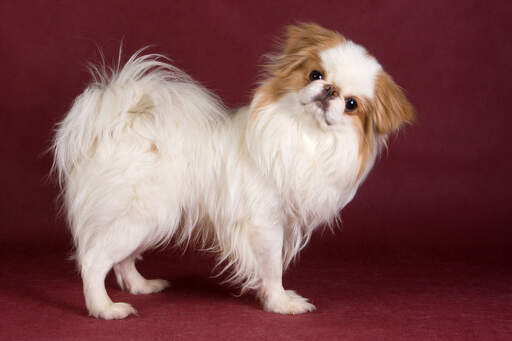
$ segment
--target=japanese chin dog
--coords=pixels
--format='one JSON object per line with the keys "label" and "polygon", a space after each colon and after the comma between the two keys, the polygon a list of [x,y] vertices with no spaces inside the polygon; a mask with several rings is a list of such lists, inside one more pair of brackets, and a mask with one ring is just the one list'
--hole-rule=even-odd
{"label": "japanese chin dog", "polygon": [[82,278],[86,306],[90,315],[105,319],[121,319],[137,312],[130,304],[111,301],[103,284],[107,274],[113,267],[119,287],[133,294],[147,294],[161,291],[169,285],[164,279],[146,279],[136,270],[135,262],[145,250],[170,243],[186,246],[189,242],[216,253],[222,272],[228,274],[227,281],[239,286],[242,292],[250,290],[255,292],[265,311],[284,314],[298,314],[313,311],[315,306],[295,292],[282,287],[282,274],[291,261],[306,244],[317,227],[333,224],[342,208],[349,203],[372,167],[389,134],[413,119],[413,109],[401,90],[372,55],[361,46],[334,32],[313,24],[299,24],[289,27],[279,51],[268,59],[265,78],[257,88],[249,105],[231,112],[211,93],[159,55],[135,53],[124,66],[105,71],[104,67],[92,67],[93,81],[75,101],[65,117],[58,125],[53,145],[55,170],[60,183],[62,200],[74,242],[76,259]]}

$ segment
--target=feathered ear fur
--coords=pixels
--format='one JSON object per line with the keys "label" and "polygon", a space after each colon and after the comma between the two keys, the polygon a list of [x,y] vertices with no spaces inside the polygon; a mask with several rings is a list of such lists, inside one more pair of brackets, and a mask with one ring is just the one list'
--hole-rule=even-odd
{"label": "feathered ear fur", "polygon": [[309,48],[313,46],[331,45],[333,41],[340,42],[345,39],[338,33],[324,28],[316,24],[308,23],[300,23],[296,25],[291,25],[287,27],[286,41],[283,50],[283,54],[293,54],[300,53],[301,50]]}
{"label": "feathered ear fur", "polygon": [[375,110],[376,108],[375,125],[376,131],[381,134],[388,134],[396,130],[402,125],[406,123],[412,123],[414,120],[414,111],[413,107],[407,99],[401,89],[392,79],[388,74],[381,70],[377,77],[375,85]]}
{"label": "feathered ear fur", "polygon": [[309,23],[298,23],[300,24],[287,26],[285,38],[281,44],[280,53],[276,56],[271,57],[271,63],[265,67],[269,73],[274,76],[284,76],[296,68],[307,58],[312,56],[316,51],[330,47],[342,42],[346,39],[337,32],[326,29],[318,25]]}

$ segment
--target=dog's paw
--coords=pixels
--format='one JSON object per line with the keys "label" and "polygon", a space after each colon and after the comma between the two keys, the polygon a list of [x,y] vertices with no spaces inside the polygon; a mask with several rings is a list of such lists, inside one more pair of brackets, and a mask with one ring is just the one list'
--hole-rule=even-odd
{"label": "dog's paw", "polygon": [[133,294],[148,294],[160,292],[170,286],[170,284],[167,280],[161,279],[153,279],[151,280],[146,280],[141,282],[134,286],[129,288],[129,292]]}
{"label": "dog's paw", "polygon": [[117,319],[123,319],[132,314],[137,316],[137,312],[130,304],[119,302],[117,303],[111,303],[106,307],[102,309],[91,309],[88,314],[94,317],[108,320]]}
{"label": "dog's paw", "polygon": [[313,311],[317,308],[313,304],[309,303],[307,299],[299,295],[291,290],[287,290],[282,293],[267,300],[264,305],[264,309],[265,311],[283,314],[300,314]]}

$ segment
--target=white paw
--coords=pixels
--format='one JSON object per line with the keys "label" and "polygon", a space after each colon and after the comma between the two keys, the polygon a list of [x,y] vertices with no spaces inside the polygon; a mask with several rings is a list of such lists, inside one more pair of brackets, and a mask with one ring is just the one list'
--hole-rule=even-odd
{"label": "white paw", "polygon": [[269,299],[264,303],[264,307],[265,311],[283,314],[300,314],[313,311],[317,308],[313,304],[309,303],[307,299],[299,295],[291,290],[287,290],[282,293]]}
{"label": "white paw", "polygon": [[145,294],[156,293],[161,291],[167,288],[170,284],[167,280],[161,279],[153,279],[151,280],[146,280],[142,282],[138,283],[138,285],[129,288],[129,292],[133,294]]}
{"label": "white paw", "polygon": [[137,312],[130,304],[118,302],[119,303],[113,303],[109,304],[106,308],[93,310],[89,310],[89,315],[93,316],[97,318],[100,318],[108,320],[117,319],[123,319],[132,314],[137,316]]}

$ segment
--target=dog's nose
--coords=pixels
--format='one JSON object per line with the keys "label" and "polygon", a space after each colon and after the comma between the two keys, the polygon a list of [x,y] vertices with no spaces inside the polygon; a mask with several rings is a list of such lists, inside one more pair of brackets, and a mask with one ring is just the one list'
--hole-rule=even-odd
{"label": "dog's nose", "polygon": [[330,84],[326,84],[325,86],[324,84],[324,93],[326,97],[330,99],[338,96],[339,92],[336,86]]}

